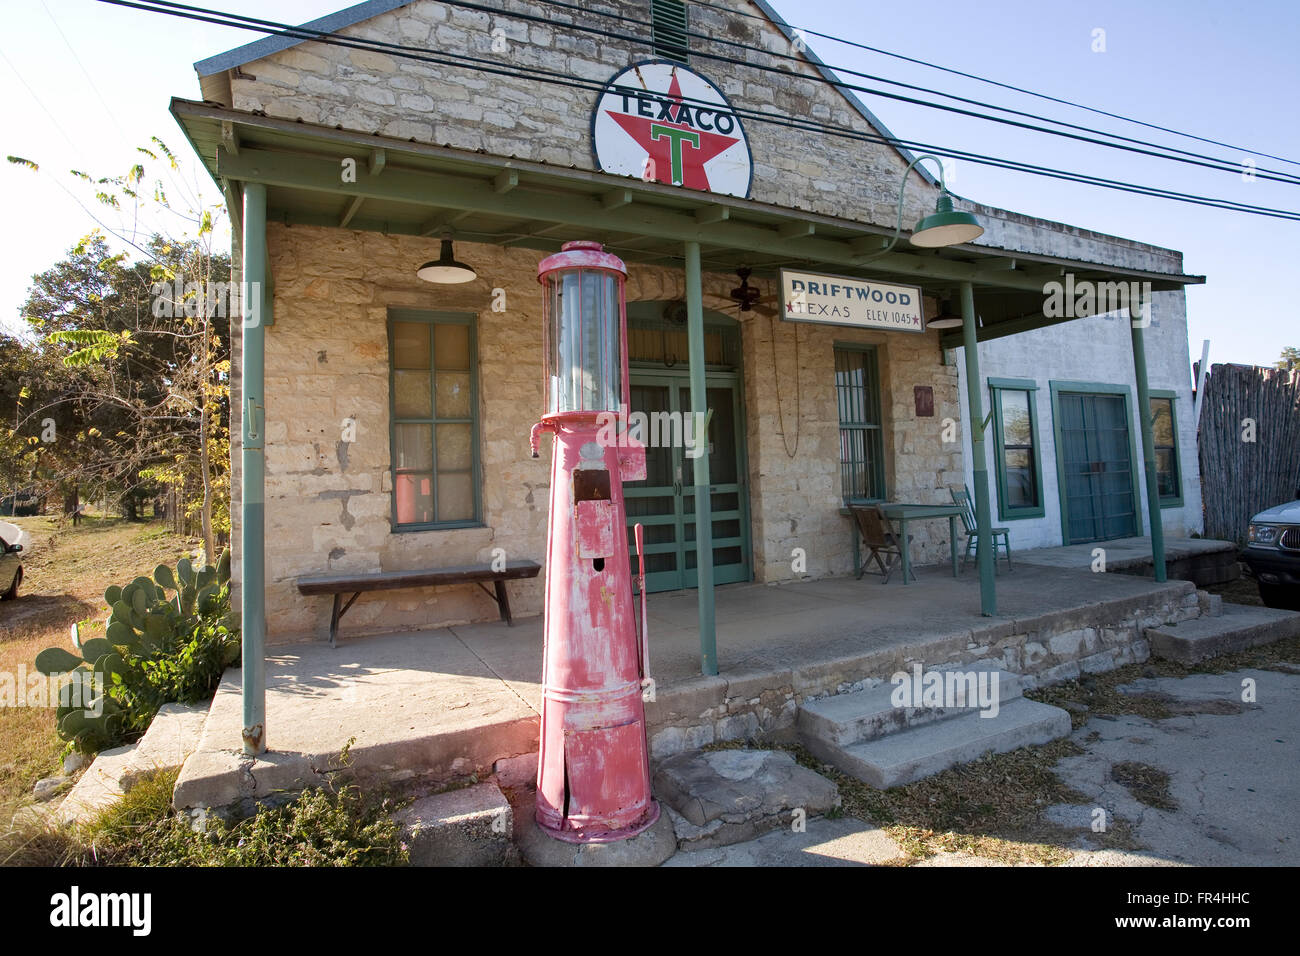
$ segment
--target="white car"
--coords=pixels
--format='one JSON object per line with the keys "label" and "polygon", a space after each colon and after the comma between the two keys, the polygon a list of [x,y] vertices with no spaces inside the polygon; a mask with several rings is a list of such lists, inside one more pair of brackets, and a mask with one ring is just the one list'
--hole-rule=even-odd
{"label": "white car", "polygon": [[0,521],[0,600],[16,599],[23,576],[21,554],[30,542],[30,535],[11,523]]}

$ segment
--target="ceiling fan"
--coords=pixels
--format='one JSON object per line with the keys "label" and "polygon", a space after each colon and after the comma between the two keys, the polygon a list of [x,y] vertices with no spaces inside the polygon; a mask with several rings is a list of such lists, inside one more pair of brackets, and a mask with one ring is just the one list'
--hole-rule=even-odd
{"label": "ceiling fan", "polygon": [[748,267],[741,267],[735,272],[741,281],[741,285],[731,290],[729,298],[738,303],[738,312],[748,312],[763,299],[763,294],[757,287],[750,286],[748,281],[752,270]]}

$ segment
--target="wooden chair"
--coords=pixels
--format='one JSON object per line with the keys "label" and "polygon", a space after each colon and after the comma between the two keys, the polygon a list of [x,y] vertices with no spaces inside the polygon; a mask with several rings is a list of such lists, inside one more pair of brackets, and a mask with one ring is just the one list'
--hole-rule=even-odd
{"label": "wooden chair", "polygon": [[[869,554],[862,562],[857,575],[859,580],[866,571],[868,564],[874,559],[882,576],[882,584],[887,583],[895,566],[901,561],[900,542],[889,521],[875,505],[851,505],[850,509],[863,540],[869,550]],[[912,580],[916,580],[915,571],[911,571]],[[914,536],[908,535],[909,544]]]}
{"label": "wooden chair", "polygon": [[[966,548],[963,560],[963,568],[971,556],[973,551],[978,545],[978,528],[974,506],[968,490],[964,486],[962,491],[950,490],[953,501],[961,508],[960,518],[966,537]],[[1008,570],[1012,570],[1011,555],[1009,544],[1009,529],[1004,527],[995,527],[990,530],[994,548],[994,558],[995,568],[998,555],[998,540],[1001,539],[1008,566]]]}

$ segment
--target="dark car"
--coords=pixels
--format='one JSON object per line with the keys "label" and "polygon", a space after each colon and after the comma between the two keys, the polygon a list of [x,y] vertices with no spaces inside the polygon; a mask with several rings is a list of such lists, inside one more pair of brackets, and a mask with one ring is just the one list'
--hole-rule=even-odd
{"label": "dark car", "polygon": [[1251,519],[1248,530],[1248,543],[1241,556],[1257,579],[1261,600],[1269,607],[1300,610],[1300,489],[1295,500],[1260,512]]}
{"label": "dark car", "polygon": [[17,542],[18,535],[14,533],[17,529],[6,523],[0,526],[0,600],[16,599],[23,575],[20,553],[23,551],[23,545]]}

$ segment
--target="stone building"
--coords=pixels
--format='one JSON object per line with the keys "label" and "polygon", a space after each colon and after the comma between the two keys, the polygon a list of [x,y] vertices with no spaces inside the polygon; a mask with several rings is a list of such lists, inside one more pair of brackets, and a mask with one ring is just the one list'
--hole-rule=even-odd
{"label": "stone building", "polygon": [[[995,356],[1062,319],[1044,315],[1044,283],[1067,276],[1080,282],[1151,283],[1158,317],[1186,362],[1183,285],[1180,254],[957,199],[984,229],[976,240],[925,250],[909,242],[907,227],[935,211],[942,187],[763,1],[705,4],[605,0],[587,9],[535,0],[493,0],[494,12],[440,0],[370,1],[197,63],[202,98],[174,100],[171,110],[235,211],[236,259],[255,288],[254,319],[234,328],[233,461],[235,574],[245,588],[265,589],[265,635],[271,643],[321,637],[331,618],[330,600],[298,593],[303,575],[452,566],[545,555],[548,461],[529,458],[528,432],[542,411],[542,299],[536,265],[567,240],[598,240],[626,262],[632,404],[646,411],[689,410],[707,402],[712,553],[696,554],[691,461],[681,448],[656,449],[632,519],[648,524],[652,589],[695,587],[703,560],[716,584],[846,574],[855,560],[847,497],[950,505],[952,489],[982,481],[970,467],[971,415],[960,389],[963,334],[987,341],[978,358],[1003,377],[1026,377]],[[498,607],[474,585],[363,593],[348,614],[349,635],[494,619]],[[891,326],[871,309],[797,319],[800,293],[784,269],[812,274],[829,297],[911,288],[922,311],[910,327]],[[477,278],[458,286],[418,279],[420,264],[438,258],[444,235]],[[948,557],[948,522],[914,523],[913,561],[930,564]],[[516,614],[541,612],[542,578],[510,584]],[[1127,348],[1098,358],[1123,367],[1087,379],[1129,382],[1134,360]],[[1060,536],[1017,529],[1013,545],[1060,543]],[[1177,527],[1191,526],[1193,475],[1188,471]],[[264,458],[264,475],[243,475],[243,445]],[[930,319],[960,311],[965,329],[929,327]],[[732,293],[747,284],[762,296],[748,309]],[[691,372],[703,368],[704,395],[691,396]],[[246,602],[246,635],[259,639]],[[1176,413],[1187,423],[1183,388]]]}

